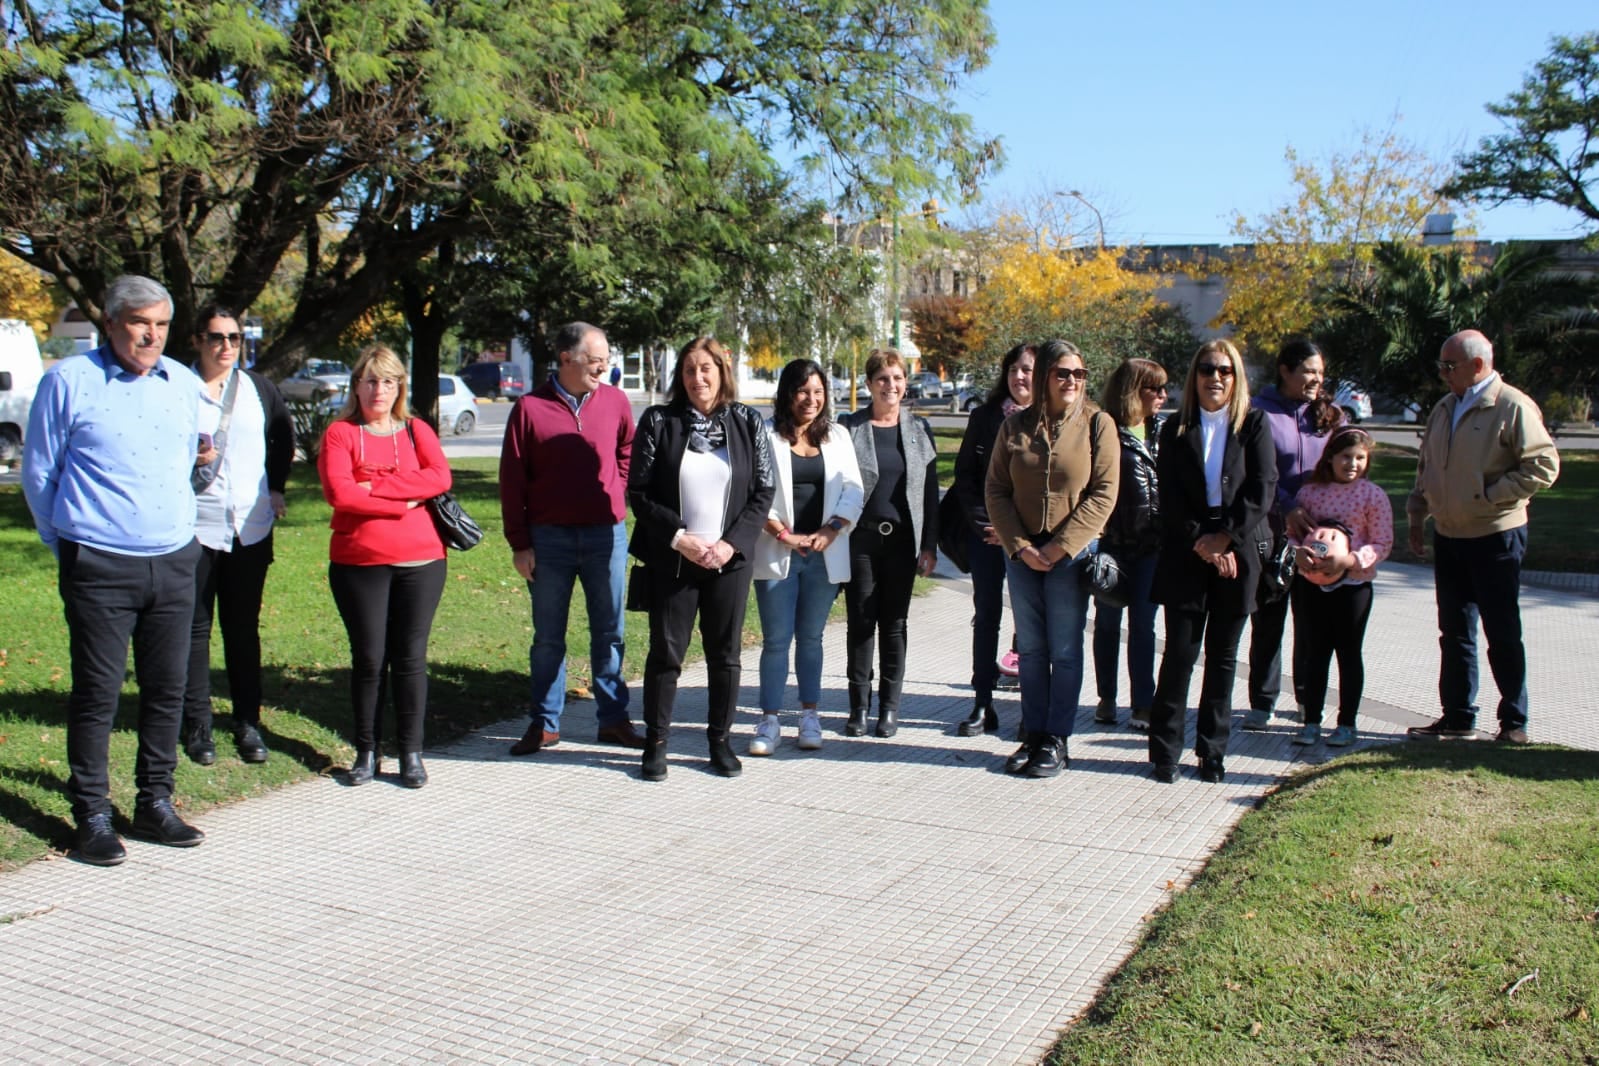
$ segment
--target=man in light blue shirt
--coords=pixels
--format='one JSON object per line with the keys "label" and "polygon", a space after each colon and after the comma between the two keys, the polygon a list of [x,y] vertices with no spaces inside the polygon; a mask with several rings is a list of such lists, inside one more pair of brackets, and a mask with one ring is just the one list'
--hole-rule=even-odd
{"label": "man in light blue shirt", "polygon": [[58,556],[59,585],[70,634],[72,681],[68,705],[68,790],[78,828],[78,859],[94,865],[117,865],[126,852],[112,825],[108,764],[109,742],[132,641],[140,690],[134,834],[164,845],[197,846],[205,835],[177,817],[171,801],[185,686],[198,545],[194,536],[195,508],[190,478],[197,454],[198,393],[188,369],[163,355],[173,304],[165,288],[147,277],[123,276],[111,283],[104,299],[107,343],[90,353],[61,361],[42,377],[31,409],[22,472],[24,491],[42,541]]}

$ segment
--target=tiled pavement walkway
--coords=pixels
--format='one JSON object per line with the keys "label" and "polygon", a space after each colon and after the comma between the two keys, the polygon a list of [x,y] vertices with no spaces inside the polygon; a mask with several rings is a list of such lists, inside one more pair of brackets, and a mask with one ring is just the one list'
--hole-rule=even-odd
{"label": "tiled pavement walkway", "polygon": [[[504,753],[525,722],[512,719],[428,758],[434,781],[419,793],[386,781],[355,791],[323,779],[202,816],[208,843],[188,852],[129,842],[130,861],[114,871],[46,860],[0,879],[0,1058],[21,1062],[1017,1063],[1035,1061],[1137,941],[1143,919],[1196,871],[1238,818],[1304,754],[1287,744],[1287,718],[1266,735],[1235,732],[1225,785],[1155,785],[1147,778],[1142,735],[1092,725],[1090,676],[1070,771],[1055,781],[1012,780],[998,770],[1010,740],[951,736],[967,705],[969,600],[955,582],[914,604],[904,727],[894,740],[842,739],[842,627],[829,632],[823,750],[796,752],[789,722],[782,750],[730,782],[705,773],[701,674],[686,673],[669,780],[649,785],[636,778],[636,754],[592,745],[592,708],[575,707],[559,748],[525,760]],[[1437,657],[1429,571],[1419,567],[1386,566],[1366,647],[1368,735],[1381,741],[1432,715]],[[1593,662],[1599,598],[1530,588],[1523,599],[1532,661],[1534,739],[1599,748]],[[1008,737],[1018,713],[1012,693],[1001,706]],[[747,655],[745,706],[753,699],[754,654]]]}

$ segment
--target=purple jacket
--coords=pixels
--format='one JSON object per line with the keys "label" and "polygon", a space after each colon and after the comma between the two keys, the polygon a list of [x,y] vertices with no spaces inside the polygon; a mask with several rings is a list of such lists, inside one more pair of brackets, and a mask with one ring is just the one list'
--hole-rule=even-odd
{"label": "purple jacket", "polygon": [[1298,491],[1321,457],[1329,435],[1318,435],[1309,417],[1307,402],[1290,400],[1281,394],[1275,385],[1268,385],[1251,399],[1251,406],[1260,409],[1265,415],[1275,450],[1278,476],[1272,512],[1283,516],[1293,509]]}

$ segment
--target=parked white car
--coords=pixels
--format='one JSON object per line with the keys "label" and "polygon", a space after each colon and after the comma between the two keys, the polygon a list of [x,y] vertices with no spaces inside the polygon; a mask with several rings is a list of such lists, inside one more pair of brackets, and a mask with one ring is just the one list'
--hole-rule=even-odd
{"label": "parked white car", "polygon": [[1344,410],[1346,419],[1350,424],[1358,424],[1372,417],[1373,409],[1370,394],[1352,382],[1343,381],[1337,383],[1333,399],[1335,403]]}
{"label": "parked white car", "polygon": [[[476,426],[476,399],[472,391],[458,375],[440,374],[439,379],[439,425],[441,433],[449,433],[459,436],[473,433]],[[342,410],[347,395],[343,388],[328,397],[324,404],[324,408],[331,416]]]}
{"label": "parked white car", "polygon": [[42,360],[34,333],[27,323],[13,319],[0,319],[0,464],[8,464],[20,458],[29,411],[38,384],[43,374]]}

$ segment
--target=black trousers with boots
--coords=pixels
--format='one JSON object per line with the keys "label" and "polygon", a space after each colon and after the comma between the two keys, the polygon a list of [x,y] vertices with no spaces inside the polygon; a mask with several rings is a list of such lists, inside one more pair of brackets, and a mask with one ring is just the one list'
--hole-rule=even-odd
{"label": "black trousers with boots", "polygon": [[643,711],[648,743],[664,739],[670,728],[681,671],[697,615],[707,669],[707,737],[713,741],[726,738],[732,726],[740,690],[742,635],[754,569],[744,559],[736,558],[720,571],[708,570],[682,559],[667,566],[649,565],[650,607],[649,647],[644,668]]}

